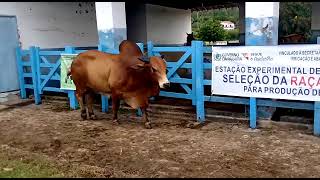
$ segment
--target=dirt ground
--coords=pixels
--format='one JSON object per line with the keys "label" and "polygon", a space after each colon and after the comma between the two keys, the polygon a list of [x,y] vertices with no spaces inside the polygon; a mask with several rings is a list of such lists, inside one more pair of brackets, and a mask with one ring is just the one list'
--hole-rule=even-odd
{"label": "dirt ground", "polygon": [[204,126],[192,129],[186,127],[187,121],[174,119],[149,117],[153,124],[153,129],[145,129],[140,119],[129,119],[129,113],[123,110],[120,116],[120,125],[112,125],[110,113],[102,113],[96,110],[99,120],[93,121],[79,121],[80,115],[79,110],[71,111],[64,105],[52,103],[44,103],[38,106],[33,104],[24,106],[4,109],[0,110],[0,141],[1,151],[5,151],[18,158],[31,158],[34,154],[49,159],[65,176],[80,177],[320,177],[320,138],[314,136],[307,130],[287,129],[275,127],[250,130],[247,124],[232,122],[210,122]]}

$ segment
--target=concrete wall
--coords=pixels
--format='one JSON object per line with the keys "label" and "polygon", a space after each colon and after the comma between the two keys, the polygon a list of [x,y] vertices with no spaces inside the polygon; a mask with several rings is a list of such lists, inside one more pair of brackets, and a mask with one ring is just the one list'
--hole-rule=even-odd
{"label": "concrete wall", "polygon": [[147,43],[147,34],[146,15],[146,6],[143,4],[141,4],[126,2],[126,8],[127,28],[127,34],[128,40],[135,41],[133,42],[138,42]]}
{"label": "concrete wall", "polygon": [[147,35],[147,39],[152,41],[157,44],[182,44],[186,42],[186,32],[191,34],[191,10],[184,10],[154,5],[146,4],[146,15]]}
{"label": "concrete wall", "polygon": [[32,45],[40,46],[42,48],[52,48],[63,47],[67,45],[78,46],[96,46],[98,43],[98,37],[96,20],[95,9],[95,4],[92,2],[85,3],[75,2],[0,2],[0,15],[16,16],[17,18],[18,30],[20,35],[20,39],[23,49],[28,48]]}

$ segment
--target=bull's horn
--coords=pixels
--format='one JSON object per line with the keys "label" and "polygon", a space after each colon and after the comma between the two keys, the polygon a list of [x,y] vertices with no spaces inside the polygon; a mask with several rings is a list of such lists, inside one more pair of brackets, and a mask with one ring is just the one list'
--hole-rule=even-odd
{"label": "bull's horn", "polygon": [[143,56],[142,57],[138,57],[138,59],[146,63],[149,63],[150,62],[149,57]]}

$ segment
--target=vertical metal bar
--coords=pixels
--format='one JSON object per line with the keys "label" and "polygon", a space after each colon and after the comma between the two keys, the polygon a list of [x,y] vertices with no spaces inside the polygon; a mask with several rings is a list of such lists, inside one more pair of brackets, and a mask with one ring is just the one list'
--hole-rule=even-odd
{"label": "vertical metal bar", "polygon": [[196,96],[197,98],[196,91],[196,41],[192,41],[191,45],[192,51],[191,57],[192,69],[192,73],[191,71],[192,75],[192,105],[195,106],[196,104]]}
{"label": "vertical metal bar", "polygon": [[20,97],[23,99],[27,98],[26,97],[26,93],[24,77],[23,67],[22,58],[21,49],[22,48],[18,47],[16,49],[16,58],[18,74],[20,89]]}
{"label": "vertical metal bar", "polygon": [[315,102],[314,105],[314,135],[319,136],[320,136],[320,102]]}
{"label": "vertical metal bar", "polygon": [[203,80],[204,82],[203,71],[203,67],[204,69],[203,62],[203,41],[197,41],[195,42],[196,48],[196,102],[197,116],[197,120],[200,122],[204,122],[205,120],[204,101],[204,85]]}
{"label": "vertical metal bar", "polygon": [[102,112],[108,112],[108,96],[101,95],[101,102]]}
{"label": "vertical metal bar", "polygon": [[37,78],[37,69],[36,60],[36,56],[40,55],[38,53],[37,55],[36,47],[32,46],[30,48],[30,57],[31,63],[32,77],[34,93],[35,104],[37,104],[37,105],[41,103],[41,98],[39,92]]}
{"label": "vertical metal bar", "polygon": [[[314,135],[319,136],[320,136],[320,102],[314,102]],[[317,37],[317,44],[320,44],[320,37]]]}
{"label": "vertical metal bar", "polygon": [[250,97],[250,105],[249,103],[250,109],[250,128],[254,128],[252,129],[256,128],[257,110],[256,98]]}
{"label": "vertical metal bar", "polygon": [[148,41],[147,44],[147,52],[149,57],[152,56],[153,56],[153,45],[152,41]]}
{"label": "vertical metal bar", "polygon": [[[69,92],[68,90],[68,94],[70,106],[73,109],[77,109],[78,105],[75,94],[75,91],[74,90],[70,90]],[[71,46],[66,46],[65,48],[65,52],[68,53],[72,54],[75,53],[75,48]]]}
{"label": "vertical metal bar", "polygon": [[43,94],[43,91],[41,87],[41,76],[40,61],[41,63],[40,58],[40,54],[39,56],[40,49],[41,48],[37,47],[35,49],[37,55],[35,60],[36,60],[37,77],[37,82],[38,92],[39,94]]}

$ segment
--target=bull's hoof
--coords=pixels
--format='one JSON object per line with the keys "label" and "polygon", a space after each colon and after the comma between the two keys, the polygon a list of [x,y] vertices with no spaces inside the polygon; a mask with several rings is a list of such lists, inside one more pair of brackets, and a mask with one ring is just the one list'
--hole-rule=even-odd
{"label": "bull's hoof", "polygon": [[81,119],[82,121],[87,119],[87,115],[85,114],[81,114]]}
{"label": "bull's hoof", "polygon": [[194,122],[190,122],[192,123],[189,123],[185,126],[188,128],[195,129],[200,127],[205,123]]}
{"label": "bull's hoof", "polygon": [[152,129],[151,123],[150,122],[146,122],[145,124],[145,128],[148,129]]}
{"label": "bull's hoof", "polygon": [[118,120],[113,120],[112,124],[113,123],[115,125],[119,125],[120,124]]}
{"label": "bull's hoof", "polygon": [[81,110],[81,118],[82,120],[86,120],[87,119],[87,115],[86,110]]}
{"label": "bull's hoof", "polygon": [[90,120],[97,120],[97,116],[94,114],[90,114],[92,115],[89,115]]}

